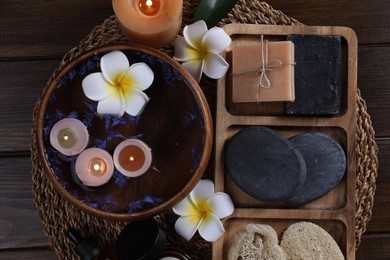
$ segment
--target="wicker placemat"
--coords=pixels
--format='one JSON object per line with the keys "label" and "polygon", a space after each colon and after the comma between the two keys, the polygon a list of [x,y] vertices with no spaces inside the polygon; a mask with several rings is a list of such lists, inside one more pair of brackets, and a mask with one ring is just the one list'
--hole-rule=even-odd
{"label": "wicker placemat", "polygon": [[[126,223],[102,220],[87,214],[75,208],[65,200],[61,196],[48,181],[39,160],[36,141],[36,127],[37,109],[41,100],[38,99],[34,112],[31,145],[33,192],[35,196],[35,203],[44,227],[53,248],[58,255],[60,259],[78,259],[73,251],[73,247],[66,236],[66,231],[70,226],[80,230],[82,234],[95,239],[104,247],[111,247],[120,231]],[[374,139],[374,130],[364,101],[358,90],[357,94],[357,133],[356,137],[357,147],[357,158],[356,215],[356,248],[360,243],[362,234],[366,231],[366,226],[371,217],[375,190],[378,164],[377,155],[377,146]],[[287,16],[280,11],[274,9],[266,3],[255,0],[240,0],[233,10],[220,22],[219,26],[231,23],[245,23],[283,25],[303,25],[296,20]],[[121,32],[115,17],[111,16],[100,25],[94,28],[92,32],[82,40],[78,46],[72,49],[66,54],[49,81],[68,63],[87,50],[106,45],[117,43],[127,43],[128,41]],[[170,211],[155,217],[168,234],[170,242],[177,245],[183,249],[194,259],[211,259],[211,244],[206,242],[196,235],[190,242],[185,241],[172,229],[176,216]],[[200,84],[207,97],[211,110],[214,112],[216,87],[216,82],[208,79],[202,79]],[[184,0],[183,9],[183,26],[191,23],[192,15],[200,0]],[[210,162],[209,167],[206,171],[206,176],[212,176],[214,162]],[[161,50],[171,55],[173,51],[172,43]]]}

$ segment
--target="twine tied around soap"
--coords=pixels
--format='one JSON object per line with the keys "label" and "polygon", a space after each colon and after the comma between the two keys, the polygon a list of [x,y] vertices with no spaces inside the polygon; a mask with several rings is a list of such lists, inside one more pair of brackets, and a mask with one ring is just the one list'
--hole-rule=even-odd
{"label": "twine tied around soap", "polygon": [[258,83],[257,93],[259,92],[258,90],[259,86],[263,87],[264,88],[269,88],[271,87],[271,83],[267,76],[266,71],[270,71],[271,70],[280,68],[283,66],[283,62],[279,60],[273,60],[269,62],[268,59],[268,40],[264,41],[264,37],[265,36],[261,35],[261,46],[262,60],[262,64],[259,70],[260,76],[258,81],[259,85]]}

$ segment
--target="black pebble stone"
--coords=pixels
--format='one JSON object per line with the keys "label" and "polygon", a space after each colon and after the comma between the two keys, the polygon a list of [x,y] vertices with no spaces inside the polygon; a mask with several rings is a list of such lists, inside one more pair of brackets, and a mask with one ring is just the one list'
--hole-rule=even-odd
{"label": "black pebble stone", "polygon": [[296,194],[303,185],[306,177],[306,167],[304,159],[299,150],[295,148],[289,140],[274,130],[264,127],[249,127],[235,134],[225,145],[225,153],[224,157],[226,170],[235,184],[248,194],[257,199],[269,202],[283,202]]}
{"label": "black pebble stone", "polygon": [[320,197],[326,194],[334,188],[342,179],[345,173],[346,167],[346,157],[343,149],[337,141],[328,136],[318,132],[310,132],[293,136],[290,140],[301,152],[305,160],[307,172],[305,183],[299,193],[292,198],[289,202],[293,204],[304,204]]}

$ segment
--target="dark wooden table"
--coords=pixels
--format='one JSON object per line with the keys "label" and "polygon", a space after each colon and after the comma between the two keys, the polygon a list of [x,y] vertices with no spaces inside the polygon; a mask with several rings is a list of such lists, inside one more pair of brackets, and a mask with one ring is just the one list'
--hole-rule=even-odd
{"label": "dark wooden table", "polygon": [[[55,253],[49,249],[49,242],[44,232],[33,202],[29,146],[32,112],[35,103],[47,81],[65,53],[73,47],[97,25],[113,14],[110,0],[75,1],[47,0],[24,1],[18,0],[0,0],[0,7],[0,228],[0,259],[56,259]],[[327,25],[348,26],[356,31],[359,42],[358,85],[366,102],[372,119],[379,151],[380,166],[373,215],[357,253],[357,259],[390,259],[390,172],[390,28],[390,1],[384,0],[365,1],[361,0],[293,0],[287,1],[267,0],[270,5],[308,25]]]}

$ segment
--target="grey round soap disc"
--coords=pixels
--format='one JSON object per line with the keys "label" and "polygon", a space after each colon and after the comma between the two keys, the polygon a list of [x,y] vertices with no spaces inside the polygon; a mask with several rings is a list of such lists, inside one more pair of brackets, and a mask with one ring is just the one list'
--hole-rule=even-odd
{"label": "grey round soap disc", "polygon": [[295,195],[303,185],[306,177],[306,167],[304,159],[299,150],[294,147],[290,141],[277,132],[265,127],[251,127],[241,131],[236,134],[226,143],[224,157],[226,170],[235,184],[248,194],[257,199],[269,202],[283,202]]}
{"label": "grey round soap disc", "polygon": [[301,152],[305,160],[306,164],[307,173],[305,182],[302,188],[289,202],[293,204],[304,204],[320,197],[326,194],[334,188],[342,179],[345,173],[346,167],[346,157],[343,149],[337,141],[328,136],[318,132],[310,132],[293,136],[290,140]]}

